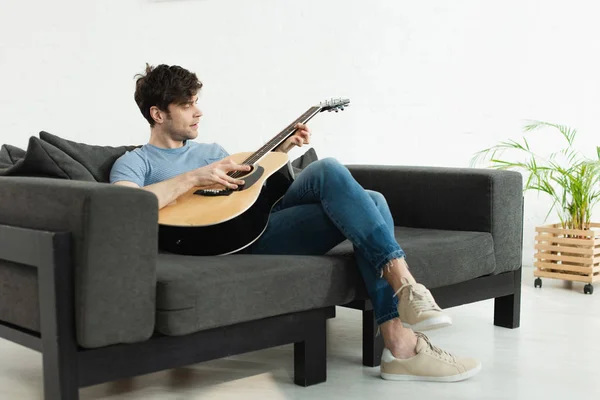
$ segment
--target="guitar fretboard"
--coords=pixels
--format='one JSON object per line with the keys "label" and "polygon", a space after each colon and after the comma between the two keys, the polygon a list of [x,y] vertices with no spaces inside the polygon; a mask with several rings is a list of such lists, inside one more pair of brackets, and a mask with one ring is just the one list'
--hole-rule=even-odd
{"label": "guitar fretboard", "polygon": [[[245,160],[242,163],[242,165],[252,165],[259,161],[268,153],[273,150],[282,143],[297,130],[295,126],[299,123],[306,123],[323,109],[319,106],[313,106],[307,110],[307,111],[294,121],[278,134],[266,143],[258,150]],[[245,172],[233,171],[227,174],[234,178],[242,176]]]}

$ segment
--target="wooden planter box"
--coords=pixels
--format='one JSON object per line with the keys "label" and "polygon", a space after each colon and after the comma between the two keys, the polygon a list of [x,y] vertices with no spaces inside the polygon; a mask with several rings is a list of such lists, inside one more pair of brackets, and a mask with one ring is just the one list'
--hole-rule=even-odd
{"label": "wooden planter box", "polygon": [[541,277],[583,282],[587,283],[584,289],[585,293],[593,293],[592,283],[600,281],[600,224],[592,222],[590,230],[563,229],[560,224],[536,227],[535,261],[534,265],[536,269],[533,275],[537,277],[535,285],[541,287]]}

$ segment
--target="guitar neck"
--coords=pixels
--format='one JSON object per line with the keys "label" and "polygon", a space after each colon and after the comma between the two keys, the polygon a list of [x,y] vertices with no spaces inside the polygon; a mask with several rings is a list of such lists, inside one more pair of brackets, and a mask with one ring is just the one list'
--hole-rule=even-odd
{"label": "guitar neck", "polygon": [[252,165],[261,160],[264,156],[277,147],[296,132],[297,128],[295,126],[299,123],[305,124],[317,114],[322,111],[322,107],[318,106],[313,106],[307,110],[307,111],[294,121],[278,134],[270,140],[258,150],[245,160],[242,164],[247,165]]}

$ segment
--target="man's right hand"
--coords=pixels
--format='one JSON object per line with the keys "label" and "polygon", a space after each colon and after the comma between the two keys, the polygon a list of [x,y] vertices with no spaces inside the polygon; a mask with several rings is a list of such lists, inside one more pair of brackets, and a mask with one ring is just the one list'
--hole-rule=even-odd
{"label": "man's right hand", "polygon": [[230,177],[227,174],[232,171],[240,171],[247,172],[251,170],[251,166],[238,164],[229,158],[224,159],[200,168],[190,171],[190,175],[195,186],[202,187],[207,187],[216,185],[220,185],[232,189],[237,189],[239,185],[243,185],[244,181]]}

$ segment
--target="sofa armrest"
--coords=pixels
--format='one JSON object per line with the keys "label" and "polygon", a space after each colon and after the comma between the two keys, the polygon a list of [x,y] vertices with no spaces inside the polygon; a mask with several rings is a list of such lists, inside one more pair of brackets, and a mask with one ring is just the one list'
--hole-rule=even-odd
{"label": "sofa armrest", "polygon": [[364,188],[381,192],[386,197],[396,225],[408,227],[449,230],[490,232],[493,237],[497,271],[511,271],[520,268],[522,263],[523,189],[522,175],[517,172],[486,169],[401,166],[350,165],[348,167],[354,177]]}
{"label": "sofa armrest", "polygon": [[0,177],[0,224],[49,231],[67,231],[71,233],[75,289],[75,310],[76,334],[79,345],[89,348],[105,346],[112,344],[139,342],[147,339],[153,334],[155,318],[155,299],[158,217],[158,200],[152,193],[142,190],[106,184],[45,178],[13,177]]}

